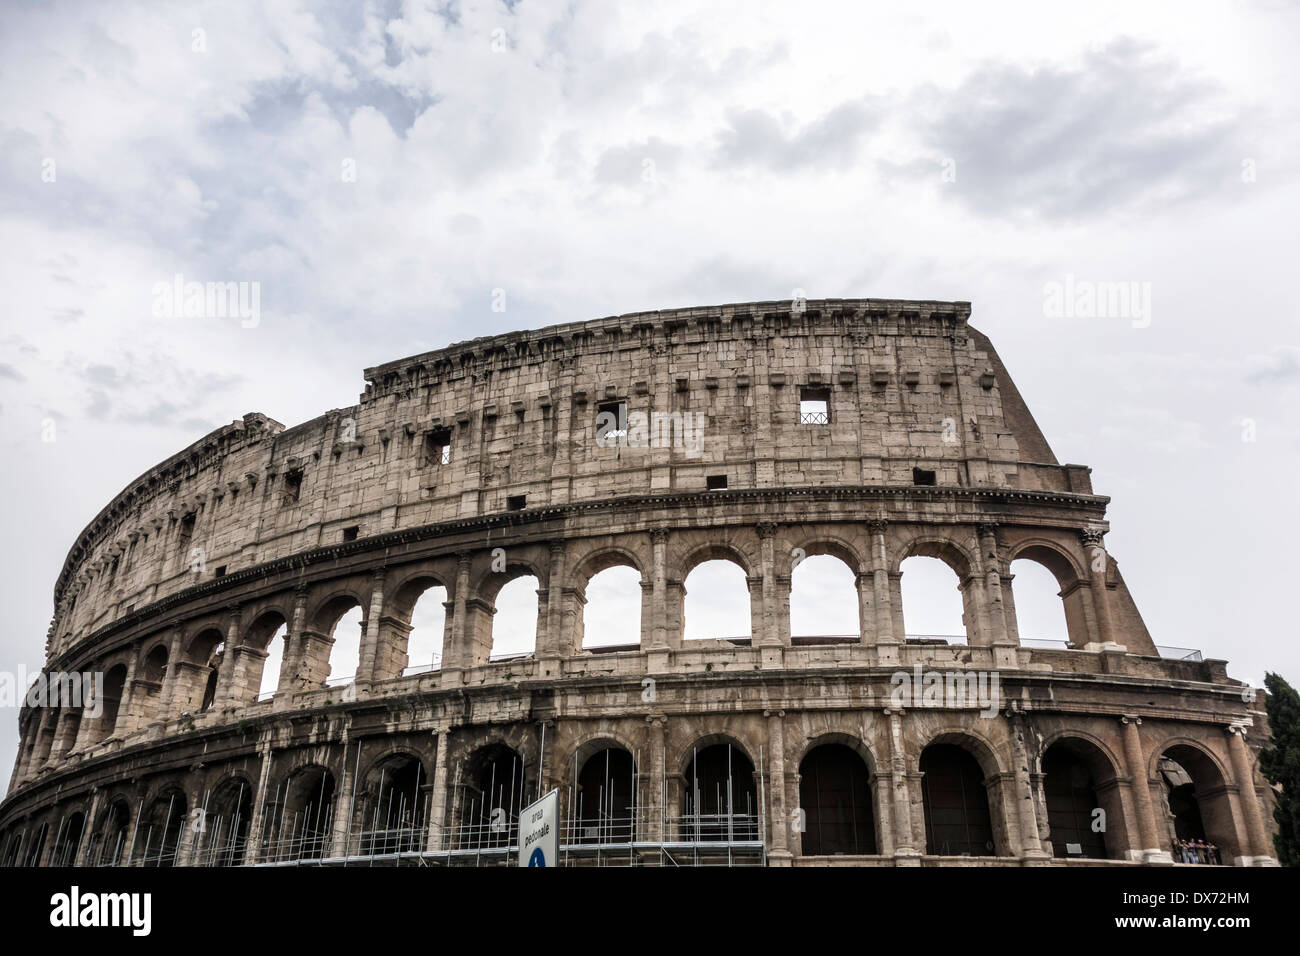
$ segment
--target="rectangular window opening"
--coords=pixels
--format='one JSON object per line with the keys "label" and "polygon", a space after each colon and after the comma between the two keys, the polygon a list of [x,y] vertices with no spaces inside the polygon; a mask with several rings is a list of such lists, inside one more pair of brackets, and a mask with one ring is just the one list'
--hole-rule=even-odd
{"label": "rectangular window opening", "polygon": [[217,567],[214,572],[214,577],[221,577],[225,575],[227,570],[227,566],[223,565]]}
{"label": "rectangular window opening", "polygon": [[507,496],[507,509],[511,511],[517,511],[524,510],[526,506],[526,495]]}
{"label": "rectangular window opening", "polygon": [[800,389],[800,424],[823,425],[830,425],[830,390],[826,388],[804,387]]}
{"label": "rectangular window opening", "polygon": [[597,407],[596,427],[598,439],[609,440],[627,436],[627,402],[621,401],[600,403]]}
{"label": "rectangular window opening", "polygon": [[300,499],[303,474],[299,468],[285,472],[282,505],[296,504]]}
{"label": "rectangular window opening", "polygon": [[728,479],[726,475],[711,475],[706,478],[707,490],[725,490],[728,486]]}
{"label": "rectangular window opening", "polygon": [[428,433],[426,440],[426,462],[445,465],[450,463],[451,457],[451,430],[447,428],[437,428]]}
{"label": "rectangular window opening", "polygon": [[936,472],[933,470],[929,470],[913,467],[913,484],[916,486],[932,486],[936,485]]}
{"label": "rectangular window opening", "polygon": [[342,534],[342,539],[345,543],[357,540],[359,533],[359,526],[352,526],[343,529]]}

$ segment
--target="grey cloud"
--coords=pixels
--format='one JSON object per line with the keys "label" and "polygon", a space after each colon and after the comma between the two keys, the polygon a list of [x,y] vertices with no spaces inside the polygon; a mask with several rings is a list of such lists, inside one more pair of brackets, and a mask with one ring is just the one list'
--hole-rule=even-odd
{"label": "grey cloud", "polygon": [[1285,346],[1274,350],[1266,356],[1256,357],[1252,363],[1255,367],[1247,376],[1246,381],[1254,385],[1279,383],[1284,384],[1300,381],[1300,348]]}
{"label": "grey cloud", "polygon": [[16,369],[12,366],[6,363],[0,363],[0,378],[16,381],[24,381],[25,377]]}
{"label": "grey cloud", "polygon": [[1025,68],[992,64],[971,75],[954,92],[930,88],[915,94],[908,112],[931,159],[880,163],[886,173],[939,177],[939,164],[948,157],[956,162],[956,182],[944,187],[977,213],[1062,219],[1089,218],[1125,207],[1182,201],[1233,186],[1241,164],[1241,118],[1216,112],[1220,88],[1182,73],[1177,64],[1153,55],[1150,47],[1122,38],[1105,49],[1088,55],[1079,68]]}
{"label": "grey cloud", "polygon": [[676,163],[683,151],[681,147],[666,142],[658,137],[652,137],[640,143],[629,143],[623,146],[610,147],[603,152],[595,167],[594,177],[597,182],[633,187],[639,186],[643,181],[648,161],[653,163],[654,176],[672,175],[675,170]]}
{"label": "grey cloud", "polygon": [[727,114],[727,126],[719,135],[714,160],[718,166],[737,168],[756,166],[779,172],[784,172],[810,166],[841,168],[851,165],[857,158],[862,139],[877,126],[878,114],[864,99],[840,104],[821,116],[790,131],[780,119],[761,109],[733,110]]}

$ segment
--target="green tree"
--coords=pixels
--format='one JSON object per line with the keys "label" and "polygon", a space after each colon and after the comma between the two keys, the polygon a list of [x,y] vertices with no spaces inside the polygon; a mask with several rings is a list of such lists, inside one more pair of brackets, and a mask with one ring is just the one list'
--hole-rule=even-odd
{"label": "green tree", "polygon": [[1278,833],[1274,840],[1279,862],[1284,866],[1300,866],[1300,694],[1279,674],[1267,673],[1265,679],[1267,691],[1266,709],[1271,732],[1270,746],[1260,752],[1260,768],[1265,777],[1275,788],[1280,786],[1274,810],[1274,818],[1278,825]]}

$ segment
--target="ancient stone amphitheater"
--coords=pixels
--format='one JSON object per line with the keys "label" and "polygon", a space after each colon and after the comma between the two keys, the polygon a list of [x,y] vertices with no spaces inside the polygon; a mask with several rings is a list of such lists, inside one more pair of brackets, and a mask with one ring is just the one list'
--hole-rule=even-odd
{"label": "ancient stone amphitheater", "polygon": [[[512,864],[517,812],[538,795],[559,789],[562,861],[572,864],[1126,865],[1179,862],[1271,864],[1271,793],[1256,769],[1264,718],[1247,687],[1227,676],[1225,662],[1156,647],[1105,543],[1107,498],[1094,494],[1087,466],[1059,464],[989,341],[968,324],[968,302],[801,299],[634,314],[488,337],[368,369],[359,403],[289,429],[258,413],[219,429],[135,479],[94,518],[72,547],[56,585],[46,676],[86,674],[101,682],[97,696],[32,703],[20,712],[21,749],[0,817],[0,862],[9,865]],[[791,635],[790,590],[818,555],[846,563],[859,626],[852,635]],[[910,637],[902,606],[902,561],[936,557],[956,572],[965,635]],[[749,618],[713,638],[684,639],[687,575],[716,559],[737,564],[748,586]],[[1012,560],[1042,564],[1058,582],[1069,642],[1021,639],[1009,573]],[[639,623],[639,642],[611,646],[583,627],[589,581],[614,567],[633,568],[641,588],[617,613]],[[535,642],[528,654],[494,655],[493,615],[503,586],[531,575],[538,593]],[[408,654],[414,608],[429,594],[446,607],[438,659]],[[360,608],[356,672],[330,678],[338,622]]]}

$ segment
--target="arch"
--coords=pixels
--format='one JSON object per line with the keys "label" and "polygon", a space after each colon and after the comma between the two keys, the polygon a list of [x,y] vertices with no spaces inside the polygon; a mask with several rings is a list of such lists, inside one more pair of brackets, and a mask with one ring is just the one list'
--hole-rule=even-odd
{"label": "arch", "polygon": [[854,568],[835,553],[809,554],[792,569],[789,601],[790,631],[792,639],[803,637],[830,637],[859,639],[863,628]]}
{"label": "arch", "polygon": [[938,559],[945,564],[962,580],[969,576],[976,564],[970,551],[967,547],[950,538],[937,536],[929,532],[923,532],[910,539],[897,550],[892,563],[891,570],[896,573],[901,571],[902,563],[911,557],[924,557]]}
{"label": "arch", "polygon": [[357,804],[355,824],[359,827],[361,854],[372,855],[417,851],[422,850],[427,798],[421,795],[428,787],[429,777],[420,758],[406,750],[392,749],[372,761],[363,779],[364,783]]}
{"label": "arch", "polygon": [[684,771],[682,835],[696,842],[728,842],[758,840],[760,814],[754,764],[742,747],[730,739],[714,737],[715,742],[705,743],[712,738],[702,738],[688,749],[688,759]]}
{"label": "arch", "polygon": [[632,753],[622,745],[612,744],[597,749],[580,762],[574,761],[574,791],[572,802],[574,842],[603,844],[632,842],[635,833],[636,799],[636,766]]}
{"label": "arch", "polygon": [[[1088,622],[1092,611],[1086,573],[1071,553],[1050,539],[1034,537],[1017,542],[1006,554],[1007,568],[1011,575],[1010,588],[1004,588],[1004,601],[1009,594],[1008,624],[1022,638],[1066,639],[1070,645],[1081,648],[1091,641]],[[1035,568],[1042,568],[1057,585],[1054,593],[1045,575],[1033,572]],[[1044,629],[1043,622],[1050,622],[1055,634],[1031,633]],[[1022,617],[1029,622],[1027,632]]]}
{"label": "arch", "polygon": [[124,693],[127,670],[126,665],[119,663],[105,671],[102,694],[102,707],[96,739],[96,743],[113,736],[118,721],[121,701]]}
{"label": "arch", "polygon": [[877,852],[870,767],[858,748],[835,740],[826,740],[808,749],[799,763],[802,855],[871,855]]}
{"label": "arch", "polygon": [[203,831],[199,835],[196,851],[196,864],[210,866],[236,866],[244,862],[253,811],[253,782],[241,772],[226,777],[213,788],[205,806]]}
{"label": "arch", "polygon": [[85,826],[85,812],[78,810],[61,821],[56,837],[51,865],[58,867],[65,867],[73,865],[83,837]]}
{"label": "arch", "polygon": [[591,575],[584,587],[577,628],[575,644],[582,648],[617,647],[639,646],[641,640],[643,580],[639,569],[630,564],[614,563]]}
{"label": "arch", "polygon": [[813,557],[833,557],[844,563],[853,573],[864,573],[868,570],[866,560],[852,541],[828,533],[819,532],[794,544],[784,556],[782,560],[792,566]]}
{"label": "arch", "polygon": [[545,569],[526,557],[512,555],[501,570],[496,570],[491,566],[471,585],[469,598],[476,597],[489,605],[494,604],[501,590],[507,585],[523,577],[534,577],[538,583],[537,588],[544,587],[548,577]]}
{"label": "arch", "polygon": [[1164,812],[1164,831],[1176,861],[1190,863],[1230,863],[1247,854],[1240,842],[1229,796],[1231,778],[1217,758],[1200,742],[1184,738],[1173,738],[1154,751],[1155,778],[1160,782],[1160,805]]}
{"label": "arch", "polygon": [[328,669],[326,673],[325,684],[333,686],[349,684],[357,678],[361,664],[361,650],[366,628],[365,609],[362,604],[353,604],[337,616],[326,635],[328,639]]}
{"label": "arch", "polygon": [[591,580],[603,572],[614,568],[625,567],[634,570],[643,580],[646,576],[642,559],[633,551],[624,547],[613,545],[606,545],[588,553],[576,561],[570,576],[574,586],[585,589]]}
{"label": "arch", "polygon": [[534,788],[529,780],[527,766],[521,754],[505,743],[497,742],[479,747],[470,754],[461,769],[455,797],[458,807],[459,832],[455,839],[459,848],[505,847],[511,845],[517,832],[518,811],[528,803]]}
{"label": "arch", "polygon": [[698,545],[688,550],[675,562],[679,578],[684,581],[701,564],[711,561],[728,561],[739,566],[747,577],[752,575],[753,558],[738,546],[728,543],[711,542]]}
{"label": "arch", "polygon": [[282,792],[277,791],[276,803],[268,808],[266,824],[268,835],[264,840],[262,851],[265,858],[271,861],[318,859],[324,857],[328,849],[335,809],[335,776],[323,766],[313,763],[305,763],[290,771],[285,778]]}
{"label": "arch", "polygon": [[142,814],[136,829],[134,865],[148,867],[175,867],[185,829],[187,813],[187,801],[184,792],[178,787],[171,785],[163,788]]}
{"label": "arch", "polygon": [[969,579],[955,572],[951,563],[934,554],[912,554],[901,561],[897,590],[903,632],[906,637],[934,640],[941,639],[949,643],[970,644],[971,626],[971,591],[962,585]]}
{"label": "arch", "polygon": [[[411,674],[440,670],[446,647],[448,589],[440,583],[429,583],[415,598],[406,614],[404,621],[411,628],[406,634],[392,637],[392,652],[397,658],[406,660],[401,673]],[[381,644],[386,643],[388,633],[381,621]],[[437,581],[431,577],[425,577],[424,582]]]}
{"label": "arch", "polygon": [[930,743],[920,754],[918,764],[922,777],[922,795],[927,854],[949,856],[996,856],[995,836],[985,783],[986,772],[967,747],[946,741]]}
{"label": "arch", "polygon": [[[696,563],[682,581],[681,634],[682,640],[739,638],[752,639],[753,600],[744,566],[731,557],[709,557]],[[695,597],[690,586],[692,577],[696,579]]]}
{"label": "arch", "polygon": [[1123,810],[1116,785],[1117,773],[1112,759],[1097,745],[1084,737],[1062,734],[1044,748],[1041,762],[1043,796],[1053,856],[1065,858],[1123,859]]}
{"label": "arch", "polygon": [[129,848],[131,815],[130,804],[123,795],[111,797],[103,811],[92,835],[86,862],[93,866],[115,866],[122,862]]}
{"label": "arch", "polygon": [[539,617],[544,607],[539,600],[540,578],[532,573],[526,572],[512,576],[497,588],[492,598],[493,612],[489,624],[491,639],[488,660],[525,656],[535,653],[539,630]]}

